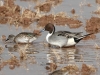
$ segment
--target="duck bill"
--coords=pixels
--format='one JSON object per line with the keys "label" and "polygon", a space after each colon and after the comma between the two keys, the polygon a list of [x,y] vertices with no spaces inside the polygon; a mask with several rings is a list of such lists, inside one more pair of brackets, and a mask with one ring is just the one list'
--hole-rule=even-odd
{"label": "duck bill", "polygon": [[44,32],[45,30],[46,29],[42,29],[41,31],[40,29],[40,32]]}
{"label": "duck bill", "polygon": [[4,40],[6,41],[10,40],[8,39]]}

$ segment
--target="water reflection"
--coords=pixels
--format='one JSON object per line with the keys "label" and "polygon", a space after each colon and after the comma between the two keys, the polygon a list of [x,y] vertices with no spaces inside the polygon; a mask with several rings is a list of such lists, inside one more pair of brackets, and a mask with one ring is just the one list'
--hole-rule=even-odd
{"label": "water reflection", "polygon": [[18,52],[22,51],[28,53],[26,54],[31,54],[38,53],[38,50],[37,52],[35,48],[37,48],[32,44],[9,44],[11,45],[7,44],[4,46],[9,49],[7,50],[10,52]]}
{"label": "water reflection", "polygon": [[55,48],[51,48],[48,54],[47,53],[47,58],[49,63],[57,63],[62,64],[75,63],[77,58],[77,60],[80,60],[81,59],[81,55],[77,54],[80,53],[77,51],[79,51],[76,47],[73,47],[69,48],[61,48],[57,49]]}
{"label": "water reflection", "polygon": [[[84,69],[80,68],[83,66],[84,67],[83,63],[85,63],[85,68],[89,68],[89,72],[91,72],[91,70],[88,66],[88,62],[93,64],[93,63],[97,61],[95,59],[96,57],[94,49],[93,51],[93,46],[89,45],[85,44],[87,45],[77,45],[76,47],[64,48],[53,48],[55,47],[51,48],[51,47],[49,48],[48,46],[44,45],[44,43],[40,42],[42,43],[35,42],[37,43],[29,44],[19,44],[7,43],[5,46],[8,51],[9,51],[9,56],[10,54],[11,58],[9,58],[5,61],[1,61],[1,64],[0,65],[7,66],[8,64],[10,69],[14,69],[16,67],[20,67],[20,66],[25,68],[26,70],[29,69],[30,62],[32,64],[38,65],[38,66],[42,65],[42,67],[46,66],[46,71],[48,71],[49,75],[65,75],[63,74],[68,75],[70,71],[74,73],[72,75],[76,74],[79,75],[80,71],[83,70],[84,72]],[[34,70],[36,69],[35,67]],[[2,58],[1,60],[3,60]]]}
{"label": "water reflection", "polygon": [[[87,50],[89,46],[84,46],[84,49],[83,46],[77,46],[79,47],[75,46],[77,47],[63,48],[58,48],[60,49],[56,48],[50,48],[48,55],[47,53],[47,58],[48,62],[46,68],[50,73],[49,75],[79,75],[83,74],[81,75],[85,74],[84,75],[88,74],[91,75],[91,74],[96,72],[96,68],[92,65],[88,65],[89,61],[90,63],[96,60],[94,59],[95,57],[92,51],[87,51]],[[87,72],[86,70],[87,68]]]}
{"label": "water reflection", "polygon": [[[6,66],[8,65],[10,67],[8,68],[12,70],[16,68],[14,67],[20,67],[20,66],[26,69],[27,71],[28,69],[28,65],[31,64],[36,64],[37,63],[35,59],[35,56],[30,54],[34,54],[39,52],[38,51],[37,52],[33,44],[16,44],[8,43],[10,44],[6,44],[5,46],[8,50],[10,52],[8,52],[10,56],[11,57],[5,60],[1,57],[0,60],[0,70],[1,70]],[[16,54],[17,52],[17,56]]]}
{"label": "water reflection", "polygon": [[[48,69],[50,73],[49,75],[67,75],[68,73],[68,69],[64,68],[60,68],[63,67],[65,67],[66,65],[69,67],[66,68],[70,67],[70,66],[68,66],[68,64],[75,64],[71,66],[71,68],[72,67],[75,66],[73,67],[77,67],[75,65],[76,62],[76,59],[79,60],[81,59],[81,55],[77,54],[79,53],[79,50],[75,47],[71,47],[69,48],[58,48],[60,49],[56,48],[50,48],[48,55],[47,53],[47,58],[48,62],[46,67],[47,71]],[[60,70],[57,70],[58,69]]]}

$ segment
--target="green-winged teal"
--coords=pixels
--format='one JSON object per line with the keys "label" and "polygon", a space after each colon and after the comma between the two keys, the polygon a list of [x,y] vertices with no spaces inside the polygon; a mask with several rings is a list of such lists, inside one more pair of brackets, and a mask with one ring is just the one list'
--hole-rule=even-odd
{"label": "green-winged teal", "polygon": [[37,39],[38,35],[34,33],[28,32],[22,32],[16,35],[17,36],[11,35],[9,35],[6,41],[11,41],[17,43],[31,43]]}

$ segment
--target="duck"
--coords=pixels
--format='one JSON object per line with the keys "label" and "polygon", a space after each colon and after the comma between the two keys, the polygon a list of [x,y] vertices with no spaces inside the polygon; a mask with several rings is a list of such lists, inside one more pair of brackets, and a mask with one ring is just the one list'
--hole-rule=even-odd
{"label": "duck", "polygon": [[88,36],[94,33],[85,34],[87,35],[82,35],[82,32],[77,32],[63,31],[59,31],[55,32],[55,28],[54,24],[50,23],[48,23],[44,28],[43,30],[42,28],[42,33],[44,31],[48,31],[48,34],[46,36],[46,40],[50,45],[54,45],[60,47],[61,48],[62,47],[66,47],[75,46],[79,41]]}
{"label": "duck", "polygon": [[28,32],[22,32],[16,35],[16,36],[12,34],[8,36],[8,39],[7,37],[6,42],[10,42],[9,41],[11,42],[20,43],[31,43],[37,39],[38,37],[38,35],[34,33]]}

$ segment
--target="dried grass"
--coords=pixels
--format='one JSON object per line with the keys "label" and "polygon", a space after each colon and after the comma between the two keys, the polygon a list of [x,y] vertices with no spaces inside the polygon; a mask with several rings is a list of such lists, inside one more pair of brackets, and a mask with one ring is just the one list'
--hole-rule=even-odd
{"label": "dried grass", "polygon": [[100,49],[100,47],[96,42],[94,46],[96,49]]}
{"label": "dried grass", "polygon": [[81,75],[90,75],[95,72],[96,72],[96,68],[94,66],[90,65],[82,64]]}
{"label": "dried grass", "polygon": [[100,0],[95,0],[97,4],[100,4]]}
{"label": "dried grass", "polygon": [[78,66],[74,64],[68,64],[67,66],[62,68],[63,69],[57,70],[55,71],[50,74],[51,75],[58,75],[62,74],[75,75],[90,75],[96,72],[97,70],[94,66],[90,65],[82,64],[81,72]]}
{"label": "dried grass", "polygon": [[97,16],[100,16],[100,7],[96,7],[98,8],[92,13],[99,15]]}
{"label": "dried grass", "polygon": [[83,39],[83,40],[87,40],[92,39],[92,40],[96,39],[96,35],[94,34],[92,34],[84,38]]}
{"label": "dried grass", "polygon": [[14,56],[14,55],[10,53],[10,54],[12,57],[11,58],[7,60],[3,60],[0,64],[0,70],[2,70],[6,65],[7,67],[7,64],[12,71],[15,67],[19,67],[20,65],[20,63],[16,56]]}
{"label": "dried grass", "polygon": [[0,54],[2,54],[4,50],[4,49],[1,45],[0,47]]}
{"label": "dried grass", "polygon": [[47,65],[49,66],[46,66],[46,70],[49,70],[51,72],[55,71],[57,68],[57,64],[53,63],[48,63]]}
{"label": "dried grass", "polygon": [[34,9],[39,9],[39,11],[46,12],[47,13],[48,11],[49,13],[52,7],[52,4],[50,2],[46,2],[42,4],[40,4],[34,7]]}
{"label": "dried grass", "polygon": [[64,1],[62,0],[47,0],[45,1],[50,3],[50,2],[54,5],[52,6],[56,6],[62,3]]}
{"label": "dried grass", "polygon": [[[2,17],[1,19],[0,17],[0,22],[1,24],[5,24],[7,23],[11,25],[15,25],[17,29],[20,25],[21,26],[25,29],[30,27],[29,26],[33,23],[35,22],[39,23],[36,25],[44,27],[47,23],[52,23],[57,25],[61,25],[63,26],[67,25],[71,28],[77,28],[81,26],[82,24],[82,22],[77,19],[74,18],[73,20],[73,17],[69,17],[68,15],[65,14],[67,13],[61,12],[55,15],[53,14],[45,15],[41,14],[41,10],[43,12],[50,12],[51,9],[53,4],[56,5],[57,5],[63,1],[61,0],[55,0],[57,1],[49,0],[45,1],[47,2],[41,3],[37,3],[38,5],[34,7],[37,11],[37,12],[32,11],[29,9],[22,8],[18,5],[15,5],[14,1],[12,0],[5,0],[4,3],[4,5],[2,6],[0,6],[1,10],[0,9],[0,14]],[[75,12],[74,8],[72,11],[73,15]],[[21,12],[22,9],[22,14]]]}
{"label": "dried grass", "polygon": [[86,31],[90,33],[98,33],[100,30],[100,18],[96,17],[91,17],[88,21],[87,19],[86,26]]}
{"label": "dried grass", "polygon": [[53,14],[47,15],[45,15],[40,18],[38,22],[38,28],[39,26],[44,27],[46,24],[51,23],[55,24],[59,26],[63,26],[67,25],[71,28],[79,28],[82,24],[82,22],[77,19],[73,19],[73,17],[71,17],[67,16],[64,12],[62,12],[55,15]]}
{"label": "dried grass", "polygon": [[1,38],[2,41],[5,41],[6,40],[6,36],[4,35],[2,35]]}

